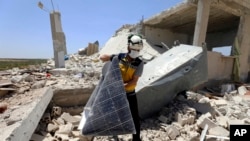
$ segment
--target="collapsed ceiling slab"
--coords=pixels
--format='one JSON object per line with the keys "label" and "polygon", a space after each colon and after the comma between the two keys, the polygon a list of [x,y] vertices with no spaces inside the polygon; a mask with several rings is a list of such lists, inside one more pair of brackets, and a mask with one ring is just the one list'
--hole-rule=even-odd
{"label": "collapsed ceiling slab", "polygon": [[[161,12],[161,13],[155,15],[148,19],[144,20],[143,24],[146,26],[158,28],[167,29],[171,31],[179,33],[183,33],[192,35],[194,32],[194,30],[196,22],[197,8],[198,0],[186,0],[176,6]],[[209,16],[208,27],[207,31],[208,33],[215,32],[220,32],[222,31],[234,29],[238,27],[241,15],[250,13],[250,3],[245,0],[240,0],[243,2],[241,2],[234,0],[212,0]]]}

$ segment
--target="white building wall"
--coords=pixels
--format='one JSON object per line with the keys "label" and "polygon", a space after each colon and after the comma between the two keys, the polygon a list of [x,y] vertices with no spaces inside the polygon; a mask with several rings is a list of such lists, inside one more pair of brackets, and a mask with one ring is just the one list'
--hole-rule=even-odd
{"label": "white building wall", "polygon": [[172,47],[172,46],[174,42],[174,41],[179,40],[180,42],[181,43],[188,44],[188,35],[184,34],[174,33],[166,29],[156,28],[149,27],[145,27],[145,36],[147,39],[147,41],[151,42],[153,44],[161,45],[161,42],[163,42],[170,47]]}

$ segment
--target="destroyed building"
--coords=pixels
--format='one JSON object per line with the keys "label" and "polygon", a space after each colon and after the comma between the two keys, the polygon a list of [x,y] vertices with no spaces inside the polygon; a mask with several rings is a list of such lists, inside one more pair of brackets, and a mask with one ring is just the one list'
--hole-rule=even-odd
{"label": "destroyed building", "polygon": [[[111,53],[116,53],[122,51],[126,51],[126,38],[128,33],[135,32],[141,32],[146,40],[143,58],[147,64],[178,44],[193,45],[197,47],[206,47],[207,63],[206,83],[212,80],[232,80],[242,82],[248,82],[249,63],[248,60],[249,54],[250,18],[250,2],[246,0],[186,0],[178,5],[142,21],[133,27],[129,26],[125,26],[114,35],[105,45],[99,53],[88,56],[81,56],[74,54],[70,55],[68,60],[65,61],[65,68],[61,68],[53,69],[54,62],[49,60],[45,67],[50,69],[50,77],[44,72],[34,72],[15,68],[6,72],[0,73],[0,78],[6,81],[0,81],[0,95],[8,95],[0,102],[9,102],[7,110],[1,115],[0,128],[5,130],[0,133],[1,139],[12,140],[85,140],[93,140],[97,141],[106,140],[112,140],[112,138],[106,137],[100,137],[92,138],[82,137],[75,128],[79,122],[81,113],[84,105],[87,101],[98,81],[100,72],[103,65],[98,59],[98,54]],[[188,99],[179,94],[174,101],[162,108],[156,117],[145,119],[142,124],[142,139],[153,141],[158,140],[166,141],[169,140],[177,140],[179,141],[203,139],[210,137],[214,139],[229,140],[229,125],[234,124],[250,124],[249,99],[244,95],[249,92],[248,87],[243,86],[233,89],[221,91],[228,93],[223,97],[219,97],[202,95],[194,92],[186,92]],[[232,54],[228,56],[212,51],[214,47],[221,47],[224,46],[232,46]],[[120,136],[123,140],[128,141],[130,136]],[[202,133],[202,131],[206,131],[208,135]]]}
{"label": "destroyed building", "polygon": [[[217,79],[219,80],[224,79],[230,79],[232,78],[237,81],[242,81],[246,82],[248,78],[249,66],[250,40],[249,42],[250,29],[248,25],[250,24],[250,0],[208,0],[210,1],[202,0],[186,0],[186,1],[176,6],[162,12],[148,19],[143,22],[143,33],[147,39],[154,45],[161,45],[162,41],[170,47],[172,46],[175,40],[180,40],[178,41],[184,44],[202,46],[202,43],[206,43],[208,54],[208,80]],[[219,53],[211,51],[214,47],[222,47],[225,46],[232,46],[232,54],[228,56],[225,56]]]}

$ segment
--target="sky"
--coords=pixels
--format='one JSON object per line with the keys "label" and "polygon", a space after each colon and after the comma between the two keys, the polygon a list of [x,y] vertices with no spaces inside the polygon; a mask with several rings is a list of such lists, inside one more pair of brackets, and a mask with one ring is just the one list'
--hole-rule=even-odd
{"label": "sky", "polygon": [[49,14],[53,9],[60,12],[61,14],[62,29],[66,37],[66,45],[68,54],[72,54],[77,53],[79,49],[87,47],[88,43],[92,43],[98,40],[100,48],[104,46],[107,41],[114,35],[116,30],[126,24],[137,24],[142,18],[147,19],[161,12],[170,8],[183,1],[184,0],[97,0],[40,0],[44,6],[44,10],[40,9],[38,5],[39,0],[0,0],[0,58],[45,58],[43,59],[53,58],[53,48],[51,31]]}

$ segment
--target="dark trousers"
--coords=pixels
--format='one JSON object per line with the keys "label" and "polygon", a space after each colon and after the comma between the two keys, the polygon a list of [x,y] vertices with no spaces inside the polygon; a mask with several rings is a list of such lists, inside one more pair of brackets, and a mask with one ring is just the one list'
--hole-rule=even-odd
{"label": "dark trousers", "polygon": [[134,92],[132,93],[127,93],[127,97],[129,104],[131,112],[135,127],[136,131],[136,134],[133,134],[133,141],[140,141],[140,119],[138,110],[138,106],[136,94]]}

